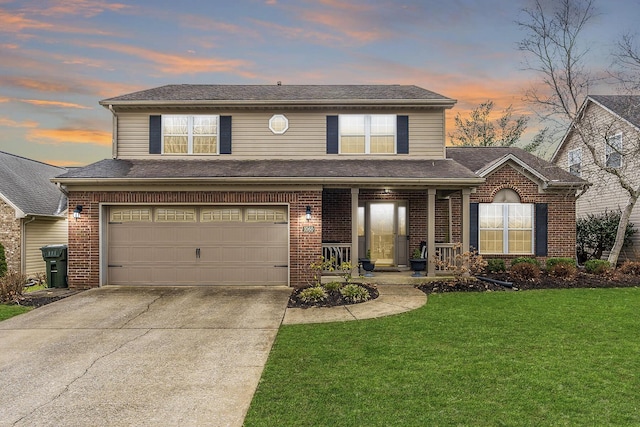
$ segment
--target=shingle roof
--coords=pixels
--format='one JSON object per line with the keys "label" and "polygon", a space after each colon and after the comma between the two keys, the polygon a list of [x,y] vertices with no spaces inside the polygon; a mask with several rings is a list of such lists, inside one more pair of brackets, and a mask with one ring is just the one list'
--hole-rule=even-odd
{"label": "shingle roof", "polygon": [[122,103],[127,104],[139,102],[213,102],[217,101],[250,102],[295,102],[368,101],[437,102],[453,104],[455,101],[434,92],[412,85],[227,85],[179,84],[158,87],[102,100],[100,104],[105,105]]}
{"label": "shingle roof", "polygon": [[44,215],[48,216],[59,215],[66,209],[67,202],[66,197],[50,179],[67,171],[66,169],[50,165],[0,151],[0,194],[24,214],[29,215]]}
{"label": "shingle roof", "polygon": [[628,95],[590,95],[589,98],[590,98],[629,122],[640,129],[640,96]]}
{"label": "shingle roof", "polygon": [[218,180],[226,180],[261,179],[273,181],[290,178],[303,182],[307,180],[348,181],[354,178],[367,178],[378,183],[387,180],[435,180],[444,181],[453,179],[482,181],[475,174],[452,159],[430,160],[343,160],[339,159],[323,160],[128,160],[106,159],[83,168],[70,171],[57,178],[65,182],[69,179],[138,179],[142,180],[155,179],[185,179],[190,178]]}
{"label": "shingle roof", "polygon": [[514,147],[447,147],[447,157],[455,160],[462,165],[477,173],[487,169],[506,158],[510,155],[516,157],[539,175],[543,177],[547,184],[553,185],[553,183],[570,184],[574,184],[577,186],[588,184],[584,180],[569,173],[561,168],[550,163],[520,148]]}

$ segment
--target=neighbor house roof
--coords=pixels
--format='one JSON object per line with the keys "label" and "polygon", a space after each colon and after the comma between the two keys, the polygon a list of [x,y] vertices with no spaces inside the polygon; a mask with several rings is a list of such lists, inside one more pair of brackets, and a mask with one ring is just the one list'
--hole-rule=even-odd
{"label": "neighbor house roof", "polygon": [[100,104],[106,106],[137,106],[147,104],[177,105],[186,104],[194,106],[203,104],[256,105],[264,104],[268,105],[283,103],[289,105],[311,104],[309,105],[356,104],[432,105],[437,106],[452,107],[456,101],[431,91],[412,85],[228,85],[178,84],[158,87],[102,100]]}
{"label": "neighbor house roof", "polygon": [[68,171],[64,168],[58,167],[0,151],[0,198],[14,208],[18,217],[23,217],[28,215],[45,216],[60,216],[67,208],[67,198],[58,187],[49,180],[54,177]]}
{"label": "neighbor house roof", "polygon": [[482,177],[486,176],[507,162],[512,162],[524,168],[542,181],[545,187],[580,187],[587,185],[586,181],[520,148],[514,147],[447,147],[447,157],[456,161]]}
{"label": "neighbor house roof", "polygon": [[62,183],[100,182],[105,184],[126,181],[159,183],[181,181],[211,183],[251,183],[282,184],[288,180],[293,184],[316,184],[335,183],[346,184],[356,182],[379,185],[388,184],[422,184],[450,182],[454,183],[478,184],[485,181],[453,159],[427,160],[360,160],[356,159],[300,160],[129,160],[105,159],[81,169],[73,170],[55,179]]}

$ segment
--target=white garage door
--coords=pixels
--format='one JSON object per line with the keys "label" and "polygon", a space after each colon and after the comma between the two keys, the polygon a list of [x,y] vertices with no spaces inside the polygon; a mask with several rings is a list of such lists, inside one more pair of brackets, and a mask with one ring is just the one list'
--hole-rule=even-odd
{"label": "white garage door", "polygon": [[288,215],[286,206],[113,206],[108,209],[108,284],[117,285],[288,285]]}

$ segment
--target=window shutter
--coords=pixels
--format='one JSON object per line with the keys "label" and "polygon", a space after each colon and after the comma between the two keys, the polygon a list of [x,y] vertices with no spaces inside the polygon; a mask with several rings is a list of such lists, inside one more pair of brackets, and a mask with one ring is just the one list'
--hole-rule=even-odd
{"label": "window shutter", "polygon": [[547,248],[548,244],[548,205],[544,203],[535,204],[535,256],[547,256],[548,252]]}
{"label": "window shutter", "polygon": [[479,251],[479,203],[470,203],[470,235],[469,233],[470,241],[470,250],[475,249],[473,250]]}
{"label": "window shutter", "polygon": [[162,150],[162,121],[160,115],[151,115],[149,118],[149,154],[161,154]]}
{"label": "window shutter", "polygon": [[327,116],[326,129],[326,150],[327,154],[338,154],[339,141],[338,128],[338,116]]}
{"label": "window shutter", "polygon": [[220,154],[232,154],[232,116],[220,116]]}
{"label": "window shutter", "polygon": [[397,116],[397,154],[409,154],[409,129],[408,116]]}

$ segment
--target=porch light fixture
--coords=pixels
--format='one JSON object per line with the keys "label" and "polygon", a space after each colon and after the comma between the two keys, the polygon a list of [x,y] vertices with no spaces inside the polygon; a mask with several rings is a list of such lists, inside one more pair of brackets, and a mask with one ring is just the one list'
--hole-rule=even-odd
{"label": "porch light fixture", "polygon": [[74,211],[73,212],[73,216],[77,222],[77,219],[81,217],[81,213],[83,209],[82,205],[77,205]]}
{"label": "porch light fixture", "polygon": [[309,221],[311,220],[311,206],[306,206],[306,220]]}

